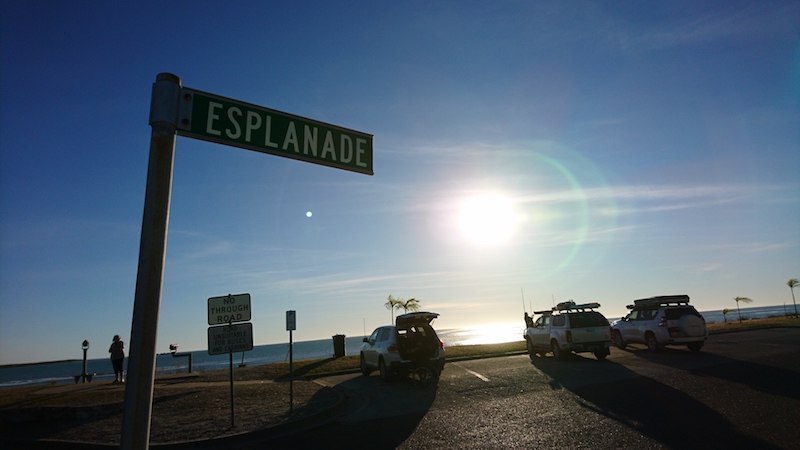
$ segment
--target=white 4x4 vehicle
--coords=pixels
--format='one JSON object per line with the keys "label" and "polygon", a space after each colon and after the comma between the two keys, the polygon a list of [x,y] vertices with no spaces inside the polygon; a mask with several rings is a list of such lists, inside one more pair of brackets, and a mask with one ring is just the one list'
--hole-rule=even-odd
{"label": "white 4x4 vehicle", "polygon": [[533,313],[542,315],[527,327],[524,334],[528,352],[532,360],[536,354],[551,352],[556,359],[563,359],[569,352],[592,352],[600,361],[610,354],[609,348],[611,343],[609,322],[601,313],[593,310],[601,306],[597,303],[593,303],[576,305],[573,301],[560,303],[550,311],[537,311]]}
{"label": "white 4x4 vehicle", "polygon": [[702,348],[708,336],[705,320],[689,302],[689,295],[673,295],[636,300],[633,305],[629,305],[630,313],[612,324],[613,338],[616,346],[623,350],[630,343],[644,343],[651,352],[657,352],[666,345],[686,345],[691,351],[696,352]]}
{"label": "white 4x4 vehicle", "polygon": [[382,379],[388,381],[394,374],[407,374],[412,372],[418,377],[417,369],[424,368],[435,380],[443,369],[445,362],[444,344],[440,341],[436,333],[430,324],[439,314],[429,312],[416,312],[396,316],[396,326],[385,326],[375,329],[369,338],[365,338],[360,351],[360,367],[362,374],[368,377],[373,370],[378,370]]}

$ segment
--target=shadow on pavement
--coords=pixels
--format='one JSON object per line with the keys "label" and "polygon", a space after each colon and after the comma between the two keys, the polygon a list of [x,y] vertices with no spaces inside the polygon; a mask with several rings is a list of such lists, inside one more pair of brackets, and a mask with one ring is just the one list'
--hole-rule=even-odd
{"label": "shadow on pavement", "polygon": [[[766,442],[742,434],[722,415],[685,393],[653,379],[640,375],[624,366],[609,360],[601,362],[574,356],[563,361],[556,361],[550,357],[536,358],[532,364],[553,379],[551,385],[554,389],[564,388],[578,396],[580,406],[619,422],[671,448],[752,448],[767,449],[778,448]],[[575,365],[593,364],[591,381],[581,377],[570,376],[575,372]],[[619,442],[620,448],[626,448],[625,442]]]}
{"label": "shadow on pavement", "polygon": [[413,386],[405,380],[381,381],[378,376],[363,377],[357,376],[337,384],[334,389],[345,396],[345,404],[335,411],[326,424],[314,427],[313,432],[305,433],[295,431],[284,436],[275,437],[246,448],[264,448],[268,444],[270,448],[321,449],[343,449],[366,448],[379,450],[396,448],[414,433],[419,423],[425,416],[436,398],[437,386],[422,388]]}
{"label": "shadow on pavement", "polygon": [[796,400],[800,400],[800,383],[798,383],[798,372],[778,367],[733,359],[719,355],[704,352],[694,353],[680,349],[666,348],[659,352],[655,353],[640,349],[629,349],[633,355],[653,363],[681,369],[699,376],[712,377],[746,386],[750,388],[764,393]]}

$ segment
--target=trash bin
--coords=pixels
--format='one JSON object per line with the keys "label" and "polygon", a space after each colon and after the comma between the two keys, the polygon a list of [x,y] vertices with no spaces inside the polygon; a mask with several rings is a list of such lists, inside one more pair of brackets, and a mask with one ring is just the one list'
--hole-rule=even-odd
{"label": "trash bin", "polygon": [[335,358],[344,357],[345,355],[345,335],[339,334],[333,336],[334,356]]}

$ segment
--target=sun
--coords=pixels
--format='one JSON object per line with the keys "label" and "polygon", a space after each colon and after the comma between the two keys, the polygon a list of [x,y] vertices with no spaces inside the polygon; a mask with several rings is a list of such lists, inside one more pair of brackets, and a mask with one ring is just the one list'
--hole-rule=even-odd
{"label": "sun", "polygon": [[462,203],[458,220],[460,230],[473,243],[483,246],[493,246],[507,242],[513,234],[516,226],[517,219],[511,200],[501,194],[489,193],[471,197]]}

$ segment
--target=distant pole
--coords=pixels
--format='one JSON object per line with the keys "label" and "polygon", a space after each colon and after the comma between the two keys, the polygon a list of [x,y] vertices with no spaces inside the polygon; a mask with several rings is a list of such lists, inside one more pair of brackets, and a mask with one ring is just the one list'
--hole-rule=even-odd
{"label": "distant pole", "polygon": [[133,312],[127,382],[125,391],[120,450],[143,450],[149,448],[149,443],[155,370],[157,330],[162,289],[174,156],[176,131],[180,98],[181,81],[177,76],[161,72],[153,85],[150,112],[151,137],[136,286]]}
{"label": "distant pole", "polygon": [[293,332],[291,329],[289,332],[289,358],[290,380],[290,413],[294,412],[293,411]]}
{"label": "distant pole", "polygon": [[524,291],[522,287],[521,288],[521,293],[522,299],[523,311],[526,312],[524,301]]}

